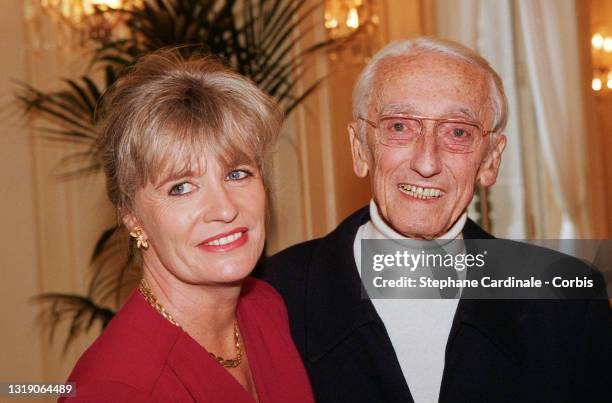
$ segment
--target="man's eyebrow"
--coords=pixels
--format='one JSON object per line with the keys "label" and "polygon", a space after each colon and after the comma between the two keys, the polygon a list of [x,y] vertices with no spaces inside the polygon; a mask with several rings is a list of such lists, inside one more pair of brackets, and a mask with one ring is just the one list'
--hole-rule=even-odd
{"label": "man's eyebrow", "polygon": [[446,110],[445,115],[451,116],[456,115],[461,115],[472,120],[476,120],[477,118],[476,116],[471,110],[466,108],[461,107],[459,108],[450,108],[447,112]]}
{"label": "man's eyebrow", "polygon": [[[394,104],[384,105],[381,109],[381,114],[385,115],[392,114],[411,114],[419,116],[422,116],[418,108],[416,108],[414,104],[406,103],[404,104]],[[450,107],[442,113],[439,117],[442,118],[446,117],[461,116],[473,120],[477,119],[476,115],[469,109],[464,107]]]}
{"label": "man's eyebrow", "polygon": [[400,114],[404,113],[409,114],[418,114],[417,108],[413,105],[409,103],[404,104],[390,104],[382,106],[380,113],[383,114]]}

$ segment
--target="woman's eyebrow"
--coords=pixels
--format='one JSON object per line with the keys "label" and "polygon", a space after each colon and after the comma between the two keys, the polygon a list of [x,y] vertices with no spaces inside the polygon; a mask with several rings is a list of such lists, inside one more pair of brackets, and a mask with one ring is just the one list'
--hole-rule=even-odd
{"label": "woman's eyebrow", "polygon": [[230,169],[235,167],[244,166],[256,166],[256,162],[245,153],[246,154],[240,154],[232,157],[227,163],[226,169]]}
{"label": "woman's eyebrow", "polygon": [[175,172],[172,173],[165,177],[156,184],[155,187],[156,190],[160,188],[166,184],[170,182],[176,181],[180,179],[197,176],[197,172],[191,169],[187,169],[189,170],[183,170]]}

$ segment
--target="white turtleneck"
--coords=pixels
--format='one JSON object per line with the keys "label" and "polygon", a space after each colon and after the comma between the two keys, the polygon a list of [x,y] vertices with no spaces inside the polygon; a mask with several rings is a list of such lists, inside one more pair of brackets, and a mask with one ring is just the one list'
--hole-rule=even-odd
{"label": "white turtleneck", "polygon": [[[458,299],[372,299],[373,304],[387,331],[415,403],[429,403],[438,401],[444,366],[445,350],[453,319],[458,303]],[[359,228],[353,246],[355,262],[360,269],[361,239],[405,239],[406,237],[398,233],[383,220],[374,201],[370,201],[370,220]],[[462,239],[462,231],[468,215],[464,213],[450,229],[447,233],[436,239],[442,248],[446,242],[439,240],[449,240]]]}

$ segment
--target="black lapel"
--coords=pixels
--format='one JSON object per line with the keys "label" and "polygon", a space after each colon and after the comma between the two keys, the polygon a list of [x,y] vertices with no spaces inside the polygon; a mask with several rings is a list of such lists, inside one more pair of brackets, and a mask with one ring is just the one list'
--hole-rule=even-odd
{"label": "black lapel", "polygon": [[[306,301],[306,355],[308,360],[315,362],[323,357],[341,342],[367,324],[374,325],[383,332],[377,332],[377,338],[368,340],[372,343],[376,343],[381,355],[376,355],[369,370],[373,370],[378,378],[371,380],[380,395],[376,401],[414,403],[391,342],[385,328],[370,299],[362,297],[365,293],[354,259],[353,246],[358,228],[369,220],[369,207],[365,207],[349,217],[335,230],[320,241],[309,266]],[[356,400],[364,401],[362,396]]]}
{"label": "black lapel", "polygon": [[462,232],[464,239],[495,239],[495,237],[483,229],[477,224],[472,220],[468,218]]}
{"label": "black lapel", "polygon": [[311,361],[316,361],[356,329],[366,323],[373,322],[382,323],[369,299],[362,298],[362,284],[354,261],[353,244],[358,228],[369,220],[369,210],[366,206],[350,216],[333,231],[321,240],[310,263],[306,301],[306,324],[306,339],[307,355]]}
{"label": "black lapel", "polygon": [[[446,349],[446,359],[447,363],[452,349],[452,345],[462,325],[472,326],[480,331],[483,335],[489,339],[514,362],[519,363],[522,359],[519,333],[519,324],[525,311],[526,301],[522,300],[497,300],[461,299],[459,303],[453,322]],[[468,219],[463,231],[464,239],[496,239],[492,235],[485,231],[470,219]]]}

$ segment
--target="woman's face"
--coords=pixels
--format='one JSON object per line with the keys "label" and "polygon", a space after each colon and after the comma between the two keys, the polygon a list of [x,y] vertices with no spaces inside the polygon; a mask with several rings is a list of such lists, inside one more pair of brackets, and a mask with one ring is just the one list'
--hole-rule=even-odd
{"label": "woman's face", "polygon": [[149,183],[135,193],[133,212],[127,215],[125,221],[129,229],[140,226],[149,242],[149,248],[142,253],[146,269],[157,271],[162,275],[169,273],[182,282],[190,284],[209,285],[237,282],[248,276],[254,267],[263,249],[265,234],[265,213],[266,203],[265,190],[259,170],[252,164],[243,164],[227,169],[214,157],[205,156],[201,162],[199,172],[192,172],[182,175],[161,175],[158,183]]}

